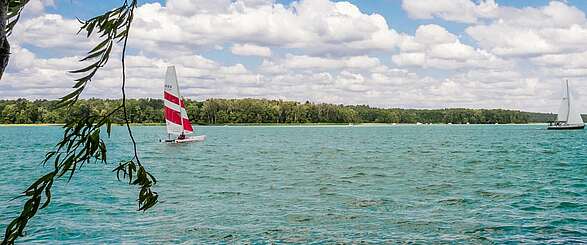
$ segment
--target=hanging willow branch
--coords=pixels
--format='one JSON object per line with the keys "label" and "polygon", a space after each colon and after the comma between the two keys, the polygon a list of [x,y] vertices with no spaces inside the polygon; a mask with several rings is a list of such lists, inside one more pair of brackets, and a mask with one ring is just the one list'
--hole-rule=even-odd
{"label": "hanging willow branch", "polygon": [[10,55],[10,46],[8,38],[12,32],[14,26],[18,21],[20,19],[21,13],[25,6],[30,0],[0,0],[0,79],[1,79],[8,64]]}
{"label": "hanging willow branch", "polygon": [[[124,114],[127,130],[132,141],[134,154],[131,160],[122,162],[113,171],[117,173],[117,178],[128,178],[129,184],[138,186],[140,190],[138,197],[138,211],[145,211],[154,206],[158,199],[158,194],[150,189],[157,182],[153,175],[146,171],[139,159],[135,140],[130,126],[126,108],[126,71],[125,56],[128,37],[137,4],[137,0],[125,0],[122,6],[85,21],[79,21],[82,25],[78,34],[84,32],[88,38],[93,35],[98,36],[100,41],[80,62],[91,62],[86,67],[70,72],[83,76],[75,81],[74,90],[60,99],[57,108],[71,108],[78,100],[83,91],[99,70],[107,64],[112,50],[115,44],[123,41],[123,49],[121,57],[123,74],[122,85],[123,100],[121,105],[108,113],[99,116],[83,115],[64,125],[64,135],[62,140],[56,145],[54,150],[47,152],[43,161],[43,165],[53,163],[54,170],[39,178],[17,198],[24,197],[28,198],[20,214],[7,226],[2,245],[14,244],[15,240],[22,235],[27,224],[39,210],[48,206],[51,200],[51,189],[55,180],[64,176],[70,181],[74,175],[84,164],[92,162],[107,162],[107,148],[101,136],[101,130],[105,126],[107,137],[111,134],[112,115],[122,110]],[[22,9],[29,0],[12,0],[10,5],[13,21],[8,24],[9,30],[15,25]]]}
{"label": "hanging willow branch", "polygon": [[7,35],[11,34],[14,27],[19,20],[21,15],[21,13],[24,8],[29,1],[30,0],[9,0],[8,3],[7,20],[6,31]]}

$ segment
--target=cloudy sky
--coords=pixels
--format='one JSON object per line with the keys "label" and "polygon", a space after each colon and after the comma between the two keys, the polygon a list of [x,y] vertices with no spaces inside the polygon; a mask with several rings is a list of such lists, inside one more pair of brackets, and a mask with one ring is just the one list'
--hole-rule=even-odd
{"label": "cloudy sky", "polygon": [[[587,1],[505,0],[355,0],[348,1],[318,0],[281,1],[261,0],[145,0],[140,2],[130,40],[128,62],[129,92],[132,97],[161,97],[165,67],[172,64],[177,67],[183,96],[199,100],[210,98],[264,98],[408,108],[441,108],[452,107],[517,109],[530,111],[555,112],[558,107],[562,80],[570,79],[576,101],[587,114]],[[0,99],[25,98],[57,98],[68,92],[74,78],[65,71],[81,67],[77,61],[96,41],[75,35],[80,25],[75,18],[86,19],[121,4],[119,0],[32,0],[10,39],[13,49],[8,71],[0,82]],[[102,70],[85,93],[85,97],[115,98],[120,96],[120,61],[113,59],[108,67]]]}

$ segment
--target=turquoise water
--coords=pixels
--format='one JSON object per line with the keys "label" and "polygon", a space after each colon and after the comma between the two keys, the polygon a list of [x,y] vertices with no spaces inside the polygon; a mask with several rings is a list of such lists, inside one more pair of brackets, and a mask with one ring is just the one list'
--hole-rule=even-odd
{"label": "turquoise water", "polygon": [[[198,127],[199,132],[209,135],[205,143],[170,145],[157,143],[164,134],[164,127],[135,127],[142,159],[159,181],[157,187],[161,202],[149,213],[136,212],[136,189],[116,180],[113,163],[131,154],[123,127],[116,127],[109,143],[111,164],[86,165],[70,183],[61,182],[55,185],[53,202],[29,224],[26,236],[20,239],[20,243],[81,244],[113,243],[142,244],[165,243],[316,243],[387,242],[446,243],[587,243],[587,131],[547,131],[543,125],[405,125],[379,127]],[[38,166],[43,155],[61,135],[60,127],[1,127],[0,135],[0,228],[3,235],[5,225],[18,213],[23,200],[9,201],[19,192],[25,189],[35,177],[51,169]]]}

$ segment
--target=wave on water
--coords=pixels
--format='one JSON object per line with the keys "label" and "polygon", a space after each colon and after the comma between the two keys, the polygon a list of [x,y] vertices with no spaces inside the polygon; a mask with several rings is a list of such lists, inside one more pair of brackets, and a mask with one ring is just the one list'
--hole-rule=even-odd
{"label": "wave on water", "polygon": [[[40,213],[28,227],[21,243],[68,244],[104,244],[117,243],[140,244],[358,244],[412,243],[417,244],[506,244],[587,243],[587,222],[585,216],[587,192],[587,153],[576,146],[584,146],[585,131],[566,133],[546,131],[543,125],[460,125],[419,126],[345,125],[260,126],[198,127],[198,133],[209,136],[205,142],[175,146],[158,143],[158,139],[165,136],[164,127],[134,127],[144,165],[159,180],[154,187],[161,201],[149,212],[136,212],[137,188],[117,180],[111,170],[114,165],[89,164],[84,166],[70,183],[56,182],[51,205]],[[0,211],[0,231],[20,210],[23,199],[11,200],[35,178],[48,170],[39,166],[48,144],[63,136],[59,127],[33,127],[22,130],[16,127],[0,127],[0,151],[4,156],[0,161],[0,202],[5,204]],[[111,163],[127,159],[131,150],[123,127],[114,127],[112,137],[107,141]]]}

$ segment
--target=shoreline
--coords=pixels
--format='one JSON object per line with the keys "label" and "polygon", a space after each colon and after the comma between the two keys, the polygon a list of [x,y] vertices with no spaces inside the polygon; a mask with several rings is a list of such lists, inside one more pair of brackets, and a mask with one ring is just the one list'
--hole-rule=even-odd
{"label": "shoreline", "polygon": [[66,124],[61,124],[55,123],[57,124],[49,123],[34,123],[30,124],[0,124],[0,127],[33,127],[50,126],[62,126]]}
{"label": "shoreline", "polygon": [[[468,126],[491,125],[545,125],[548,123],[540,122],[535,123],[521,123],[499,124],[457,124],[435,123],[428,124],[408,123],[357,123],[353,124],[345,123],[242,123],[220,124],[194,124],[194,126],[205,127],[284,127],[323,126],[357,127],[366,126],[411,126],[409,125],[418,126]],[[62,126],[66,124],[54,123],[34,123],[32,124],[0,124],[0,127],[43,127]],[[165,123],[131,123],[130,126],[165,126]],[[124,124],[113,123],[113,126],[124,126]]]}

